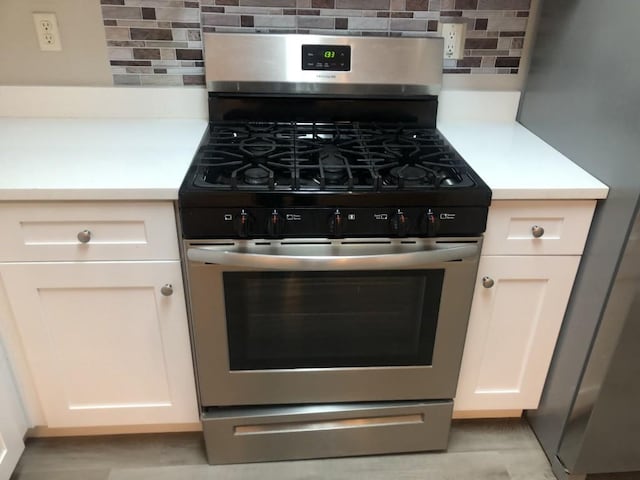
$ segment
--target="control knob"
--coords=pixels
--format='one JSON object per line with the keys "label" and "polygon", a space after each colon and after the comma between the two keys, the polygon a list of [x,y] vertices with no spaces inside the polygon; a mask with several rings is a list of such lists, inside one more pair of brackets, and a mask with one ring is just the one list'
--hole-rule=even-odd
{"label": "control knob", "polygon": [[247,238],[251,232],[251,228],[252,220],[249,214],[243,209],[242,209],[240,214],[235,218],[235,226],[236,234],[241,238]]}
{"label": "control knob", "polygon": [[282,235],[284,228],[284,218],[274,209],[268,217],[266,226],[268,235],[272,237],[278,237]]}
{"label": "control knob", "polygon": [[427,209],[427,210],[423,217],[421,224],[421,230],[424,235],[431,237],[437,235],[438,225],[438,220],[437,216],[431,209]]}
{"label": "control knob", "polygon": [[398,209],[397,212],[392,215],[391,220],[391,228],[393,233],[399,236],[405,236],[408,234],[409,226],[409,219],[402,210]]}
{"label": "control knob", "polygon": [[341,237],[343,235],[344,227],[344,219],[342,214],[339,209],[336,209],[329,218],[329,231],[330,235],[337,237]]}

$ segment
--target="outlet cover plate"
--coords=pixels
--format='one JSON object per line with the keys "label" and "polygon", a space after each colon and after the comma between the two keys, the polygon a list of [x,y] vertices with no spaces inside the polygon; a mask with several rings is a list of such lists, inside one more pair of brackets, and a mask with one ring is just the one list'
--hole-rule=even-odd
{"label": "outlet cover plate", "polygon": [[55,13],[33,13],[33,18],[37,37],[40,48],[43,51],[61,51],[62,49],[59,30],[56,15]]}
{"label": "outlet cover plate", "polygon": [[444,59],[464,59],[464,48],[466,29],[466,24],[462,23],[442,23],[442,35],[444,39]]}

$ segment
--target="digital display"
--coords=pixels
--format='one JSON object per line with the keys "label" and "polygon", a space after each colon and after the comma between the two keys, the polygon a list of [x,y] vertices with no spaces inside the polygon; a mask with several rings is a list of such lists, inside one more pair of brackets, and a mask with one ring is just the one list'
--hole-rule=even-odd
{"label": "digital display", "polygon": [[351,68],[351,46],[347,45],[302,45],[302,70],[330,71],[349,71]]}

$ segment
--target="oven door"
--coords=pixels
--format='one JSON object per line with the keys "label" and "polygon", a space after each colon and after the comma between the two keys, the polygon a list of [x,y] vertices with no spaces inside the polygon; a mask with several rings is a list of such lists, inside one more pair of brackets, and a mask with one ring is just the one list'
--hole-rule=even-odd
{"label": "oven door", "polygon": [[309,403],[454,398],[480,249],[481,239],[436,239],[304,241],[235,241],[208,243],[185,242],[193,338],[201,404],[207,406]]}

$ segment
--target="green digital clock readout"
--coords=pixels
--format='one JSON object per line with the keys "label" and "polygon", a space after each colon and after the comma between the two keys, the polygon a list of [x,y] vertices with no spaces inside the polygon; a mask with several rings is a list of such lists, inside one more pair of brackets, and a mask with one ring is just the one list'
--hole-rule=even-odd
{"label": "green digital clock readout", "polygon": [[321,71],[341,71],[345,72],[351,70],[351,45],[320,45],[316,44],[312,45],[302,44],[302,70]]}

